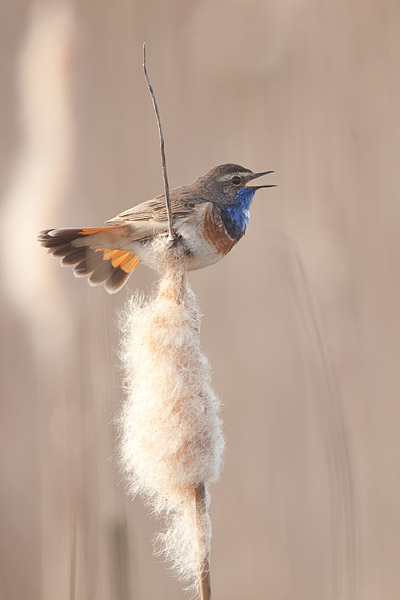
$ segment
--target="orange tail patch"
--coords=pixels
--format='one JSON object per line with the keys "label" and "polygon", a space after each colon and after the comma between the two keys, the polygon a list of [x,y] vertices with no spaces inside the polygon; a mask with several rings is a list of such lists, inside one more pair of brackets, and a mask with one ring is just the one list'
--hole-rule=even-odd
{"label": "orange tail patch", "polygon": [[108,230],[112,229],[109,227],[101,226],[103,227],[91,228],[86,228],[79,230],[79,234],[82,235],[90,235]]}
{"label": "orange tail patch", "polygon": [[96,249],[95,252],[103,252],[103,260],[111,260],[111,263],[114,268],[120,267],[127,274],[132,272],[136,268],[140,261],[140,259],[135,255],[127,251],[122,250],[110,249]]}

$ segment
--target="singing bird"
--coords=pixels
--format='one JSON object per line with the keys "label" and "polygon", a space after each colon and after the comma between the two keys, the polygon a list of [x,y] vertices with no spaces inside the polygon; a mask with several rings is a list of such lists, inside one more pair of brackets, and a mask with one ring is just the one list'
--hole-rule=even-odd
{"label": "singing bird", "polygon": [[[250,215],[250,206],[256,191],[261,188],[276,187],[272,185],[251,185],[251,181],[274,171],[255,172],[235,164],[224,164],[214,168],[188,185],[171,190],[170,197],[174,230],[176,234],[176,242],[182,244],[184,249],[184,264],[186,271],[204,268],[222,259],[244,235]],[[41,231],[38,240],[53,256],[62,257],[61,264],[74,266],[74,274],[79,277],[88,275],[89,284],[93,286],[103,284],[109,293],[115,293],[124,285],[140,261],[152,268],[157,269],[157,255],[154,250],[154,242],[160,236],[168,237],[168,216],[164,195],[160,195],[133,207],[111,219],[102,227],[78,229],[56,229]]]}

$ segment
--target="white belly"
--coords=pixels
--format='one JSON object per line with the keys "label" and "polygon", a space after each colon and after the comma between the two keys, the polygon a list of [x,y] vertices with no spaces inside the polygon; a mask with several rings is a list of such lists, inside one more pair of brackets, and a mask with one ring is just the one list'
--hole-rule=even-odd
{"label": "white belly", "polygon": [[[220,253],[198,233],[191,223],[189,226],[186,222],[182,221],[176,223],[176,229],[183,240],[181,242],[184,246],[186,251],[184,256],[185,270],[194,270],[204,268],[217,262],[223,258],[223,254]],[[159,256],[156,248],[160,243],[160,238],[143,245],[139,245],[136,241],[132,250],[142,261],[147,266],[158,271],[160,268]]]}

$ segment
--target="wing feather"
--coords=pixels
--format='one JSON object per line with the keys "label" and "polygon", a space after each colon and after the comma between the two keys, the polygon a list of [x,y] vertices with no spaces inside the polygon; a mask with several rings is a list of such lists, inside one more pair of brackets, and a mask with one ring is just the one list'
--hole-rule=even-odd
{"label": "wing feather", "polygon": [[[119,214],[115,217],[105,222],[108,223],[125,222],[133,222],[138,229],[149,230],[151,229],[152,235],[166,231],[168,219],[164,194],[137,205]],[[194,196],[190,186],[181,187],[173,189],[170,193],[171,207],[174,219],[184,219],[189,217],[196,206],[208,202],[207,200],[199,196]]]}

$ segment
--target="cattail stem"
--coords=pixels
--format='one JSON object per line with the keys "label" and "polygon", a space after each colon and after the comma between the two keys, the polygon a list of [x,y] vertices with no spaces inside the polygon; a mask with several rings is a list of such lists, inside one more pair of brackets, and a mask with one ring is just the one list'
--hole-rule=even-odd
{"label": "cattail stem", "polygon": [[[199,582],[200,600],[211,600],[210,570],[209,569],[209,559],[208,556],[202,560],[199,566]],[[194,488],[194,497],[196,508],[196,521],[199,537],[203,529],[201,525],[202,520],[207,511],[205,496],[205,486],[202,482]]]}

